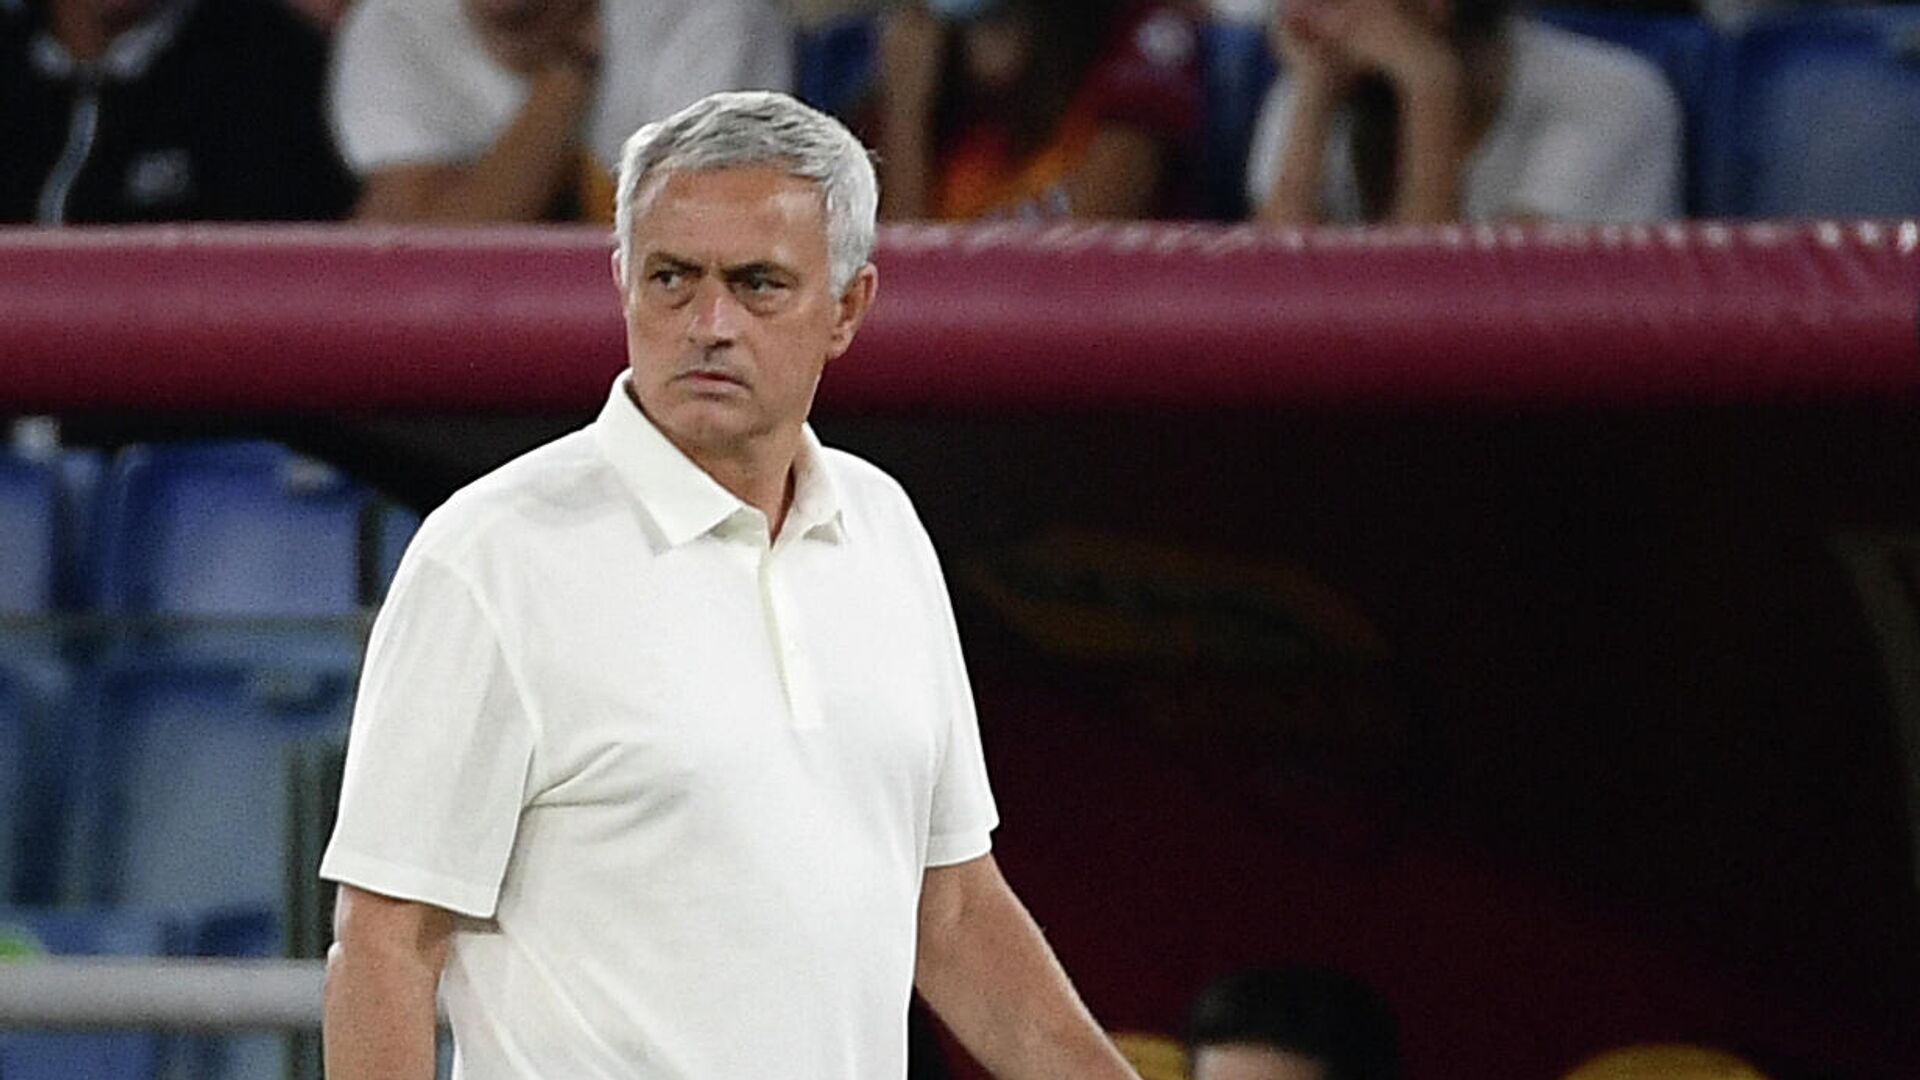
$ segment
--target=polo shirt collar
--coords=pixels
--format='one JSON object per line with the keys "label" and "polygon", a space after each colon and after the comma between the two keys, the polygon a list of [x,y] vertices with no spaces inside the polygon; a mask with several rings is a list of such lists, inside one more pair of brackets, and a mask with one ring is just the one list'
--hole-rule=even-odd
{"label": "polo shirt collar", "polygon": [[[596,442],[629,491],[651,517],[668,547],[678,547],[740,518],[758,518],[758,512],[733,495],[670,442],[628,395],[631,374],[628,370],[618,377],[593,427]],[[795,465],[795,493],[782,534],[838,543],[847,537],[839,494],[823,465],[823,448],[809,425],[803,427],[803,447]]]}

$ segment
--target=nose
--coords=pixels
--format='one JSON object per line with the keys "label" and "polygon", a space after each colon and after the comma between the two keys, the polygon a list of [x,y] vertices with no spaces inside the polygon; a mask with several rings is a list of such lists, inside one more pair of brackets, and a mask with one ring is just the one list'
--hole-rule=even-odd
{"label": "nose", "polygon": [[687,332],[690,343],[702,349],[724,348],[733,344],[740,331],[744,313],[738,300],[725,281],[710,279],[701,283],[699,290],[689,307],[690,311]]}

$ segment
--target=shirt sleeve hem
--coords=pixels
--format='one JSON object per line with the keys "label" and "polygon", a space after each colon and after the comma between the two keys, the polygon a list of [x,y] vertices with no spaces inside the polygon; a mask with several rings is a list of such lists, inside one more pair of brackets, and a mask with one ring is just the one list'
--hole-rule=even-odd
{"label": "shirt sleeve hem", "polygon": [[981,857],[991,851],[990,827],[979,829],[933,836],[929,842],[925,862],[926,867],[931,868],[955,865]]}
{"label": "shirt sleeve hem", "polygon": [[467,917],[484,919],[493,917],[497,907],[497,889],[478,885],[336,848],[327,851],[318,874],[321,878],[398,899],[427,903]]}

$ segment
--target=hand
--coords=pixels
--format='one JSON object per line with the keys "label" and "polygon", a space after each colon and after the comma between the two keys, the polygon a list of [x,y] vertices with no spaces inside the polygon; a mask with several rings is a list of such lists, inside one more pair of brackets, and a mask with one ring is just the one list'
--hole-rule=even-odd
{"label": "hand", "polygon": [[1340,54],[1353,69],[1382,75],[1403,90],[1441,78],[1457,81],[1460,73],[1459,60],[1439,25],[1419,15],[1403,0],[1300,0],[1300,17],[1305,35]]}
{"label": "hand", "polygon": [[539,65],[541,69],[561,71],[578,77],[590,86],[597,81],[601,63],[603,35],[599,0],[580,0],[572,5],[556,5],[570,9],[558,15],[545,38]]}
{"label": "hand", "polygon": [[591,81],[598,69],[600,54],[599,0],[555,0],[530,22],[511,21],[504,12],[497,12],[481,4],[467,3],[463,8],[489,53],[506,68],[529,76],[550,71],[580,75]]}
{"label": "hand", "polygon": [[1327,35],[1321,24],[1327,17],[1326,10],[1340,0],[1278,0],[1268,26],[1269,44],[1274,54],[1282,61],[1287,78],[1304,92],[1315,93],[1330,99],[1342,98],[1356,75],[1351,60],[1337,42]]}

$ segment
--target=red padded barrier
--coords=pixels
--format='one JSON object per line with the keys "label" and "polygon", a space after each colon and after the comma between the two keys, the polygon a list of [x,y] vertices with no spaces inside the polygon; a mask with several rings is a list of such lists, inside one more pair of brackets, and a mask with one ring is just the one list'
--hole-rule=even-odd
{"label": "red padded barrier", "polygon": [[[828,372],[821,404],[846,409],[1268,404],[1335,401],[1607,402],[1877,397],[1920,391],[1920,225],[1895,222],[1597,227],[1272,230],[1199,225],[901,227],[882,232],[880,302],[852,352]],[[533,409],[590,407],[623,357],[604,232],[582,229],[421,230],[202,226],[58,231],[0,230],[0,409]]]}

